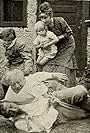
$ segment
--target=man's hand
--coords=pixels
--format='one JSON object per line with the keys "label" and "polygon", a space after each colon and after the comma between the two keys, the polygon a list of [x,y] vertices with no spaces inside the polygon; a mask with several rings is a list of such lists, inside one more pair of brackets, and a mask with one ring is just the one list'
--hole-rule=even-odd
{"label": "man's hand", "polygon": [[55,79],[59,81],[64,82],[68,80],[68,78],[66,74],[60,73],[53,73],[52,75],[53,79]]}
{"label": "man's hand", "polygon": [[52,95],[51,94],[49,101],[50,105],[53,105],[54,109],[58,104],[60,102],[58,98]]}
{"label": "man's hand", "polygon": [[44,94],[44,96],[43,94],[44,98],[48,98],[51,104],[56,103],[60,102],[59,101],[59,99],[53,95],[51,94]]}
{"label": "man's hand", "polygon": [[4,102],[3,105],[4,103],[4,108],[6,111],[9,117],[14,117],[18,111],[19,110],[19,106],[12,102]]}

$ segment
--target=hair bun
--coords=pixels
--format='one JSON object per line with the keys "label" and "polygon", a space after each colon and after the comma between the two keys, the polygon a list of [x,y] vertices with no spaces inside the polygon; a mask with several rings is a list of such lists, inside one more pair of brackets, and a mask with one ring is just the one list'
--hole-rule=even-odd
{"label": "hair bun", "polygon": [[40,5],[40,10],[41,12],[45,12],[51,8],[51,5],[47,2],[45,2]]}

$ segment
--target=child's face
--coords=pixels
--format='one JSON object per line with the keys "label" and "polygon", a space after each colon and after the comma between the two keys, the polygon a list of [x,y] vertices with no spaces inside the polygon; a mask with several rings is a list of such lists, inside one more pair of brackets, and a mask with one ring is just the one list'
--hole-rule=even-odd
{"label": "child's face", "polygon": [[38,35],[42,36],[46,36],[46,30],[45,29],[41,29],[37,32],[38,34]]}
{"label": "child's face", "polygon": [[14,34],[12,33],[5,35],[3,39],[4,41],[9,42],[13,41],[14,39]]}
{"label": "child's face", "polygon": [[3,38],[4,42],[4,44],[3,44],[6,49],[9,47],[12,42],[14,38],[14,36],[11,32],[11,34],[7,35]]}

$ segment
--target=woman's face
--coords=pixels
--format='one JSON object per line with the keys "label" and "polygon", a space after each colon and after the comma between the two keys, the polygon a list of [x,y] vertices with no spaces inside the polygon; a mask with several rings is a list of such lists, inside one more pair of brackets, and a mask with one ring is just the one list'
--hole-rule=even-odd
{"label": "woman's face", "polygon": [[47,25],[49,25],[51,22],[51,17],[47,15],[48,16],[44,15],[46,16],[41,17],[41,21],[45,23]]}

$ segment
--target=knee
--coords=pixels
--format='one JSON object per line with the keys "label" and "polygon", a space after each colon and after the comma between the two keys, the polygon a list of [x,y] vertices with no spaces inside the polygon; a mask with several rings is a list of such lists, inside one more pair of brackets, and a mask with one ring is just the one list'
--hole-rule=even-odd
{"label": "knee", "polygon": [[76,91],[74,95],[73,93],[72,100],[73,105],[74,104],[77,104],[84,100],[85,99],[86,99],[88,93],[85,87],[81,85],[77,85],[75,91]]}
{"label": "knee", "polygon": [[83,94],[87,94],[88,92],[86,88],[82,85],[77,85],[76,88],[78,92],[78,93]]}
{"label": "knee", "polygon": [[20,130],[26,131],[27,132],[28,131],[27,126],[27,124],[25,120],[21,118],[18,120],[14,122],[16,123],[14,123],[16,128]]}

